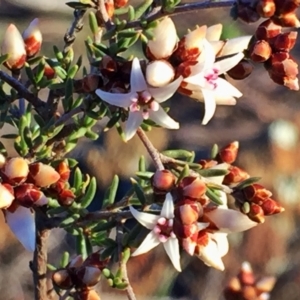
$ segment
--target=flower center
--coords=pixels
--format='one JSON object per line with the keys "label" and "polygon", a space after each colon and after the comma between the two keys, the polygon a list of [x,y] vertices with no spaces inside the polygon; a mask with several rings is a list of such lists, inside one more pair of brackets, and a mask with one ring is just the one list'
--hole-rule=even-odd
{"label": "flower center", "polygon": [[159,109],[159,105],[153,98],[151,94],[147,91],[143,91],[141,92],[137,92],[136,94],[131,100],[132,103],[129,108],[131,112],[142,111],[144,120],[149,118],[149,110],[156,111]]}
{"label": "flower center", "polygon": [[172,238],[176,238],[176,237],[173,231],[173,219],[167,219],[163,217],[159,219],[158,219],[157,223],[154,228],[153,231],[158,235],[159,241],[163,243],[167,241],[170,237]]}
{"label": "flower center", "polygon": [[209,88],[213,90],[217,88],[217,82],[216,82],[219,76],[218,77],[219,70],[216,68],[211,68],[213,69],[206,70],[204,73],[204,77]]}

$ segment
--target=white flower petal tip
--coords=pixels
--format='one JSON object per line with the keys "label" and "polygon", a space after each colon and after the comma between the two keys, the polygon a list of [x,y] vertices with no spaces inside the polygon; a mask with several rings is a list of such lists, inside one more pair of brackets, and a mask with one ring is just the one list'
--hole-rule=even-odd
{"label": "white flower petal tip", "polygon": [[216,102],[214,96],[212,92],[207,90],[203,90],[204,101],[205,107],[205,111],[204,116],[202,121],[202,125],[207,125],[208,123],[212,118],[215,112],[216,108]]}
{"label": "white flower petal tip", "polygon": [[12,213],[6,210],[5,215],[6,221],[12,231],[17,238],[27,250],[33,252],[35,249],[35,234],[36,236],[35,225],[34,214],[27,208],[20,206]]}
{"label": "white flower petal tip", "polygon": [[150,111],[149,114],[151,120],[152,120],[158,125],[165,128],[170,129],[179,129],[180,127],[179,123],[174,120],[170,117],[168,115],[160,106],[159,109],[159,110],[155,112]]}
{"label": "white flower petal tip", "polygon": [[227,235],[227,233],[222,233],[218,232],[213,234],[212,233],[213,239],[217,244],[218,249],[220,257],[222,257],[226,255],[228,253],[229,249],[229,245]]}
{"label": "white flower petal tip", "polygon": [[174,69],[167,61],[163,60],[156,60],[150,63],[149,63],[146,69],[146,79],[148,84],[154,87],[161,87],[166,85],[171,82],[174,78],[175,77],[175,73]]}
{"label": "white flower petal tip", "polygon": [[160,217],[156,215],[151,214],[142,212],[140,212],[137,210],[132,206],[129,207],[131,213],[136,220],[142,225],[148,229],[151,230],[153,229],[157,221]]}
{"label": "white flower petal tip", "polygon": [[241,267],[241,271],[247,273],[252,273],[252,271],[253,273],[252,268],[249,262],[245,261],[246,262],[243,262]]}
{"label": "white flower petal tip", "polygon": [[172,195],[169,192],[166,196],[166,198],[163,204],[163,205],[160,216],[165,217],[165,218],[170,219],[174,218],[174,204]]}
{"label": "white flower petal tip", "polygon": [[139,247],[130,255],[133,256],[137,256],[148,252],[157,246],[160,242],[156,235],[152,230],[146,237]]}
{"label": "white flower petal tip", "polygon": [[250,41],[252,38],[252,36],[241,36],[243,37],[239,37],[227,40],[224,46],[219,55],[220,56],[225,56],[230,55],[241,52],[248,48],[248,45]]}
{"label": "white flower petal tip", "polygon": [[245,231],[254,227],[258,225],[258,223],[254,222],[251,220],[245,215],[238,211],[221,207],[219,207],[216,209],[206,213],[206,215],[209,219],[212,222],[218,227],[221,232],[227,232],[225,233],[236,232],[240,232]]}
{"label": "white flower petal tip", "polygon": [[157,27],[153,30],[153,34],[154,38],[148,42],[147,47],[148,56],[151,58],[160,59],[164,59],[170,57],[173,52],[177,43],[177,35],[176,28],[171,18],[165,16],[160,22]]}
{"label": "white flower petal tip", "polygon": [[179,247],[179,243],[177,238],[169,238],[168,241],[163,244],[164,248],[172,263],[175,269],[179,272],[183,271],[182,270],[180,264],[180,256]]}
{"label": "white flower petal tip", "polygon": [[131,92],[140,92],[146,90],[147,90],[147,85],[141,68],[139,59],[135,57],[132,61],[131,73],[130,78]]}
{"label": "white flower petal tip", "polygon": [[210,42],[219,41],[220,37],[221,37],[223,25],[219,23],[211,26],[207,28],[206,37],[206,39]]}
{"label": "white flower petal tip", "polygon": [[185,48],[187,50],[195,48],[199,48],[200,52],[202,51],[203,44],[203,40],[204,42],[207,31],[207,26],[205,25],[200,27],[199,27],[185,35],[185,42],[184,40]]}

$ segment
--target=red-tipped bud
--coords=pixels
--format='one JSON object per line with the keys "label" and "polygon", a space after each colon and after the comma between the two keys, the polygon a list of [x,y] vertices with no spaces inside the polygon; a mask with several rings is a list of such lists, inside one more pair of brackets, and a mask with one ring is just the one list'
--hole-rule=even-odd
{"label": "red-tipped bud", "polygon": [[288,32],[282,33],[278,35],[273,39],[272,44],[273,48],[277,51],[290,51],[294,46],[296,42],[297,36],[298,33],[295,31],[290,31],[292,32]]}
{"label": "red-tipped bud", "polygon": [[26,52],[28,57],[32,57],[34,56],[40,51],[42,43],[42,35],[40,31],[38,25],[39,21],[36,17],[29,25],[27,29],[22,34],[25,45]]}
{"label": "red-tipped bud", "polygon": [[252,221],[259,223],[264,223],[265,219],[264,216],[264,212],[261,206],[258,205],[254,203],[251,203],[250,205],[250,209],[247,215]]}
{"label": "red-tipped bud", "polygon": [[268,198],[272,196],[272,193],[264,187],[262,185],[255,183],[244,188],[243,191],[244,194],[247,200],[251,201],[254,199],[263,199]]}
{"label": "red-tipped bud", "polygon": [[185,199],[176,204],[176,207],[174,212],[175,216],[183,225],[187,225],[195,223],[198,219],[201,213],[202,216],[203,209],[201,205],[197,202],[191,200]]}
{"label": "red-tipped bud", "polygon": [[249,178],[250,177],[248,173],[242,169],[238,167],[234,166],[230,166],[228,170],[229,172],[224,178],[223,183],[227,185],[240,183],[241,182]]}
{"label": "red-tipped bud", "polygon": [[73,203],[75,198],[75,194],[70,190],[69,189],[65,189],[61,191],[58,196],[58,201],[61,206],[68,207]]}
{"label": "red-tipped bud", "polygon": [[63,269],[59,270],[58,270],[53,273],[52,278],[53,283],[58,287],[62,289],[69,289],[73,287],[73,283],[69,274],[67,270]]}
{"label": "red-tipped bud", "polygon": [[266,216],[269,215],[277,214],[283,212],[285,209],[277,202],[272,199],[268,198],[269,199],[266,199],[262,202],[261,207],[263,209],[264,213]]}
{"label": "red-tipped bud", "polygon": [[256,6],[256,10],[261,17],[264,18],[269,18],[273,16],[275,12],[276,8],[274,1],[275,0],[259,0]]}
{"label": "red-tipped bud", "polygon": [[33,205],[42,206],[47,204],[48,200],[42,192],[36,188],[33,184],[28,184],[26,183],[15,187],[14,192],[15,190],[15,197],[19,204],[25,207],[31,208]]}
{"label": "red-tipped bud", "polygon": [[241,284],[244,285],[253,285],[255,282],[255,278],[251,266],[248,262],[244,262],[242,265],[241,269],[238,275],[238,279],[239,279]]}
{"label": "red-tipped bud", "polygon": [[56,170],[60,176],[60,180],[64,182],[67,182],[69,180],[70,174],[70,169],[67,163],[63,161],[61,162],[60,162],[58,166],[57,165]]}
{"label": "red-tipped bud", "polygon": [[199,161],[198,164],[202,166],[202,169],[209,169],[215,167],[218,163],[218,161],[214,160],[205,160],[203,159]]}
{"label": "red-tipped bud", "polygon": [[288,14],[294,12],[298,8],[300,4],[299,0],[275,0],[276,4],[276,13],[277,15]]}
{"label": "red-tipped bud", "polygon": [[235,141],[227,145],[220,150],[218,154],[218,158],[220,162],[224,162],[230,164],[231,164],[236,160],[238,152],[239,146],[239,142],[237,141]]}
{"label": "red-tipped bud", "polygon": [[5,63],[5,65],[8,69],[13,70],[17,70],[21,69],[24,65],[26,60],[26,52],[24,42],[22,37],[20,33],[14,24],[10,24],[5,33],[4,38],[2,43],[1,52],[3,54],[8,54],[9,56],[8,60]]}
{"label": "red-tipped bud", "polygon": [[292,13],[284,14],[283,14],[279,16],[274,15],[272,18],[273,22],[283,27],[296,27],[296,28],[300,27],[300,22],[295,13],[293,11]]}
{"label": "red-tipped bud", "polygon": [[1,184],[0,182],[0,209],[5,209],[9,207],[12,203],[15,197],[14,197],[12,188],[8,188],[8,185],[6,184]]}
{"label": "red-tipped bud", "polygon": [[114,0],[115,9],[116,8],[120,8],[126,6],[128,2],[128,0]]}
{"label": "red-tipped bud", "polygon": [[255,34],[257,40],[269,40],[269,39],[274,37],[281,33],[282,28],[281,26],[276,24],[271,20],[270,19],[261,23],[258,27]]}
{"label": "red-tipped bud", "polygon": [[272,50],[270,45],[267,41],[263,40],[258,40],[252,45],[251,46],[249,50],[250,57],[253,62],[257,62],[259,63],[267,61],[270,57],[272,53]]}
{"label": "red-tipped bud", "polygon": [[4,166],[2,171],[3,173],[7,178],[9,182],[18,184],[24,182],[27,178],[29,171],[29,169],[27,161],[23,158],[19,157],[15,157],[8,160]]}
{"label": "red-tipped bud", "polygon": [[35,184],[40,187],[45,187],[55,183],[60,179],[60,176],[58,172],[52,167],[48,165],[46,165],[42,163],[34,163],[29,166],[30,174]]}
{"label": "red-tipped bud", "polygon": [[152,185],[155,193],[158,194],[165,194],[172,190],[174,188],[175,182],[175,176],[168,170],[157,170],[153,176],[152,179]]}
{"label": "red-tipped bud", "polygon": [[191,199],[195,199],[196,200],[200,198],[205,194],[206,190],[206,186],[204,182],[198,178],[195,178],[190,184],[185,186],[183,189],[183,196]]}
{"label": "red-tipped bud", "polygon": [[81,267],[76,273],[76,275],[78,279],[79,284],[85,287],[91,287],[95,285],[100,281],[101,277],[101,270],[97,269],[99,268],[88,266],[84,267]]}
{"label": "red-tipped bud", "polygon": [[46,62],[44,69],[44,76],[49,80],[54,78],[55,74],[55,70],[47,63]]}
{"label": "red-tipped bud", "polygon": [[232,78],[236,80],[241,80],[246,78],[252,73],[253,69],[253,65],[247,60],[243,59],[238,64],[228,71],[227,72],[228,75]]}
{"label": "red-tipped bud", "polygon": [[105,2],[105,6],[107,13],[110,19],[111,18],[112,18],[114,14],[115,7],[114,6],[114,1],[108,1],[110,2]]}
{"label": "red-tipped bud", "polygon": [[207,26],[203,26],[198,28],[197,28],[186,35],[179,41],[177,50],[174,52],[173,56],[176,60],[180,62],[185,61],[195,61],[201,53],[203,48],[203,42],[205,38],[207,29]]}

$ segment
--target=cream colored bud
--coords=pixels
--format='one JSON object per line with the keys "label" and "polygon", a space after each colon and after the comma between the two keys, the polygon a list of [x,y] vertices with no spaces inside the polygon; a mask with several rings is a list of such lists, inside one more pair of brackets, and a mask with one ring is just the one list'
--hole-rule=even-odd
{"label": "cream colored bud", "polygon": [[153,40],[150,40],[147,45],[148,49],[150,52],[150,56],[152,55],[154,58],[159,59],[168,58],[173,52],[177,42],[177,37],[176,28],[171,18],[167,17],[165,17],[158,25],[153,31],[154,36]]}
{"label": "cream colored bud", "polygon": [[99,281],[101,278],[101,274],[102,274],[101,270],[95,267],[91,267],[89,266],[84,268],[84,274],[82,280],[82,282],[86,285],[90,287],[96,285]]}
{"label": "cream colored bud", "polygon": [[4,35],[4,38],[2,43],[1,52],[3,55],[8,53],[9,57],[5,63],[6,66],[10,69],[19,69],[23,67],[26,59],[26,52],[24,42],[22,37],[20,33],[14,24],[10,24],[7,29]]}
{"label": "cream colored bud", "polygon": [[212,26],[211,26],[207,28],[206,37],[206,39],[210,42],[215,41],[219,41],[221,36],[222,30],[222,24],[217,24]]}
{"label": "cream colored bud", "polygon": [[153,86],[154,87],[161,87],[166,85],[171,82],[174,78],[175,74],[175,72],[173,68],[167,61],[163,60],[156,60],[150,63],[149,63],[146,69],[146,79],[149,85]]}
{"label": "cream colored bud", "polygon": [[0,209],[5,209],[9,207],[12,203],[14,199],[14,197],[12,193],[2,184],[0,182]]}
{"label": "cream colored bud", "polygon": [[30,173],[36,185],[41,187],[45,187],[55,183],[60,179],[60,176],[58,172],[52,167],[48,165],[41,163],[35,163],[30,165]]}
{"label": "cream colored bud", "polygon": [[6,175],[9,180],[20,183],[24,181],[28,175],[29,171],[29,169],[27,161],[23,158],[19,157],[15,157],[8,160],[5,165],[3,169],[3,173]]}
{"label": "cream colored bud", "polygon": [[78,255],[75,257],[69,262],[68,267],[71,268],[76,268],[80,267],[83,263],[83,259],[82,255]]}
{"label": "cream colored bud", "polygon": [[26,51],[28,56],[31,57],[37,54],[39,51],[41,47],[42,41],[42,36],[41,32],[38,27],[39,23],[39,22],[38,18],[35,18],[29,25],[27,29],[24,31],[22,35],[24,40],[25,46]]}

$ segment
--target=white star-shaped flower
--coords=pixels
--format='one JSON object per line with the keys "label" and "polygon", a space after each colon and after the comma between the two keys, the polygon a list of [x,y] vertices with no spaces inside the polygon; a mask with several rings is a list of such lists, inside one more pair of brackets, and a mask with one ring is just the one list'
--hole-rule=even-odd
{"label": "white star-shaped flower", "polygon": [[216,58],[214,50],[211,44],[207,40],[203,40],[203,50],[198,59],[198,62],[195,66],[191,67],[191,74],[189,77],[185,78],[183,82],[187,84],[183,87],[193,92],[192,97],[204,102],[205,106],[205,113],[202,124],[207,124],[214,114],[217,104],[226,105],[232,105],[236,104],[236,98],[242,97],[242,93],[227,81],[218,76],[225,73],[239,63],[244,56],[243,53],[239,53],[231,57],[215,62],[215,58]]}
{"label": "white star-shaped flower", "polygon": [[145,119],[150,119],[160,126],[170,129],[179,129],[179,124],[167,115],[167,114],[159,104],[167,100],[175,93],[182,81],[182,77],[177,78],[176,80],[165,86],[157,88],[152,88],[147,85],[145,78],[142,72],[138,58],[134,58],[132,62],[130,81],[130,93],[111,93],[103,91],[99,89],[96,90],[96,94],[104,101],[112,105],[129,109],[129,115],[125,129],[125,139],[126,141],[132,138],[143,121]]}
{"label": "white star-shaped flower", "polygon": [[170,193],[168,193],[159,216],[138,211],[130,205],[130,210],[135,219],[141,224],[145,227],[151,230],[139,247],[132,253],[132,256],[136,256],[148,252],[159,244],[162,243],[167,254],[176,270],[180,272],[181,270],[180,261],[179,242],[173,231],[174,210],[174,206],[173,199]]}

